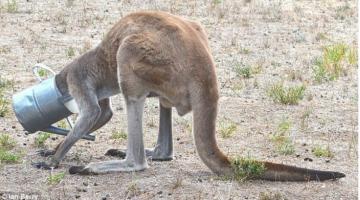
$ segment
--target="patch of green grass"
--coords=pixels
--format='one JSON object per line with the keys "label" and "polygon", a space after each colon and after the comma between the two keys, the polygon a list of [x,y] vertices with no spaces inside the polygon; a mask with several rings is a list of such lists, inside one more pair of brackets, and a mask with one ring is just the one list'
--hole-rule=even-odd
{"label": "patch of green grass", "polygon": [[121,131],[116,131],[112,132],[112,134],[110,138],[116,140],[123,140],[127,139],[127,136],[126,131],[125,133],[122,129]]}
{"label": "patch of green grass", "polygon": [[16,13],[18,10],[18,5],[16,1],[17,0],[7,0],[6,9],[8,13]]}
{"label": "patch of green grass", "polygon": [[275,145],[276,147],[276,151],[282,155],[290,155],[294,153],[295,152],[295,148],[292,142],[290,136],[290,132],[289,134],[292,125],[291,122],[285,119],[283,119],[278,126],[276,133],[272,134],[270,138]]}
{"label": "patch of green grass", "polygon": [[261,162],[253,159],[249,157],[245,158],[241,157],[236,157],[231,159],[230,158],[231,166],[233,169],[235,174],[234,178],[238,181],[243,181],[261,176],[265,171],[265,167],[264,163]]}
{"label": "patch of green grass", "polygon": [[75,49],[73,47],[69,47],[66,51],[66,53],[67,57],[71,58],[75,56]]}
{"label": "patch of green grass", "polygon": [[293,144],[292,144],[290,140],[286,140],[283,142],[278,144],[276,148],[277,152],[282,155],[291,155],[295,152],[295,148]]}
{"label": "patch of green grass", "polygon": [[323,64],[322,59],[321,61],[318,57],[315,61],[315,64],[313,68],[311,69],[313,70],[314,78],[317,83],[320,83],[324,81],[328,81],[334,78],[328,74],[328,72]]}
{"label": "patch of green grass", "polygon": [[47,179],[47,183],[50,185],[56,185],[60,183],[63,179],[65,177],[65,173],[63,172],[62,172],[55,174],[51,174]]}
{"label": "patch of green grass", "polygon": [[223,139],[224,138],[230,138],[234,134],[237,129],[237,127],[236,123],[235,123],[231,121],[226,121],[224,120],[219,122],[219,131]]}
{"label": "patch of green grass", "polygon": [[347,4],[342,6],[341,6],[336,9],[335,12],[335,19],[342,20],[343,20],[347,17],[350,17],[350,13],[351,9],[349,5]]}
{"label": "patch of green grass", "polygon": [[251,51],[247,48],[240,48],[240,54],[249,54]]}
{"label": "patch of green grass", "polygon": [[10,149],[14,148],[16,143],[14,139],[9,136],[11,135],[5,134],[1,134],[0,137],[0,149],[6,150],[10,150]]}
{"label": "patch of green grass", "polygon": [[340,62],[345,58],[346,50],[347,52],[347,46],[343,44],[336,44],[334,45],[328,46],[324,48],[323,61],[323,63],[328,71],[330,71],[336,78],[339,77],[342,70],[342,67]]}
{"label": "patch of green grass", "polygon": [[0,117],[5,117],[5,116],[9,111],[8,105],[10,104],[10,103],[4,95],[0,89]]}
{"label": "patch of green grass", "polygon": [[58,122],[57,121],[57,126],[60,128],[66,129],[68,125],[66,119],[64,119],[62,120]]}
{"label": "patch of green grass", "polygon": [[322,57],[315,59],[314,67],[313,68],[314,78],[316,82],[321,83],[325,81],[332,81],[338,79],[341,75],[346,74],[347,65],[357,65],[357,55],[356,48],[352,48],[342,43],[331,45],[324,47]]}
{"label": "patch of green grass", "polygon": [[4,163],[6,164],[10,164],[17,163],[20,159],[20,155],[13,153],[9,151],[7,151],[4,149],[0,149],[0,164]]}
{"label": "patch of green grass", "polygon": [[251,72],[251,68],[248,66],[244,67],[240,66],[236,66],[235,69],[236,75],[240,77],[247,78],[251,78],[252,76]]}
{"label": "patch of green grass", "polygon": [[216,5],[222,3],[222,1],[220,0],[214,0],[212,1],[213,3],[214,4]]}
{"label": "patch of green grass", "polygon": [[292,125],[292,123],[288,120],[287,119],[283,119],[279,124],[277,130],[277,132],[281,135],[285,135],[290,129]]}
{"label": "patch of green grass", "polygon": [[352,65],[357,66],[358,59],[357,52],[357,48],[349,48],[347,55],[348,61],[349,64]]}
{"label": "patch of green grass", "polygon": [[12,86],[12,82],[8,80],[4,79],[0,76],[0,117],[4,117],[9,111],[9,106],[10,102],[8,100],[5,96],[5,90],[10,87]]}
{"label": "patch of green grass", "polygon": [[331,152],[329,147],[323,148],[325,147],[317,146],[312,149],[312,153],[317,157],[326,157],[330,158],[333,157],[333,153]]}
{"label": "patch of green grass", "polygon": [[283,83],[276,83],[278,84],[274,84],[267,90],[268,95],[274,102],[283,104],[288,105],[296,105],[304,97],[304,93],[306,88],[304,85],[299,86],[287,87],[284,86]]}
{"label": "patch of green grass", "polygon": [[48,71],[44,69],[42,69],[42,68],[38,70],[38,72],[39,76],[43,78],[48,76]]}
{"label": "patch of green grass", "polygon": [[4,78],[3,79],[0,75],[0,90],[4,90],[12,86],[13,84],[13,82]]}
{"label": "patch of green grass", "polygon": [[252,67],[250,66],[243,66],[240,64],[238,65],[236,65],[234,69],[237,76],[249,79],[247,78],[252,78],[253,76],[254,75],[260,73],[262,69],[262,66],[260,65],[256,65]]}
{"label": "patch of green grass", "polygon": [[51,134],[49,133],[44,132],[40,132],[36,137],[34,143],[36,147],[44,147],[46,140],[50,138]]}

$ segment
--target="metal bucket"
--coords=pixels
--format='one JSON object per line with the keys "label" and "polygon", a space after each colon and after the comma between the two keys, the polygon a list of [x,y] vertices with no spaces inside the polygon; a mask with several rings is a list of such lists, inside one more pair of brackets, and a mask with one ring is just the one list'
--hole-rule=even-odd
{"label": "metal bucket", "polygon": [[37,131],[42,130],[59,121],[73,114],[64,106],[64,100],[61,94],[58,90],[55,83],[55,78],[53,77],[44,81],[39,84],[26,89],[23,91],[14,95],[13,98],[13,108],[15,112],[16,116],[21,124],[28,132],[33,133]]}
{"label": "metal bucket", "polygon": [[[55,76],[50,78],[43,81],[39,84],[26,89],[18,93],[13,96],[13,104],[12,102],[13,109],[18,120],[25,130],[31,133],[38,131],[43,131],[62,135],[66,135],[70,131],[53,126],[51,125],[71,115],[72,113],[64,104],[74,99],[70,96],[62,96],[56,84]],[[93,136],[88,134],[82,138],[84,139],[93,140],[96,138]],[[69,121],[71,127],[70,121]]]}

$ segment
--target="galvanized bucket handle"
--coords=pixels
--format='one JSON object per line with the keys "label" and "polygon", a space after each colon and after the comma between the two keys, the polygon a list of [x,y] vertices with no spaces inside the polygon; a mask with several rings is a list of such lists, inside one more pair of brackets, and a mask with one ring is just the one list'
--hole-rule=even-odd
{"label": "galvanized bucket handle", "polygon": [[[37,63],[32,69],[33,73],[38,80],[40,82],[44,81],[43,80],[40,74],[39,73],[39,68],[44,69],[48,71],[54,76],[56,75],[55,71],[54,71],[49,67],[44,64],[40,63]],[[74,124],[69,117],[66,117],[66,121],[68,122],[70,128],[73,128],[73,124]]]}
{"label": "galvanized bucket handle", "polygon": [[52,73],[52,74],[54,77],[56,73],[49,67],[44,64],[40,63],[38,63],[33,67],[32,71],[33,69],[33,74],[35,75],[39,82],[42,82],[43,80],[40,75],[39,72],[39,68],[45,69],[46,70]]}

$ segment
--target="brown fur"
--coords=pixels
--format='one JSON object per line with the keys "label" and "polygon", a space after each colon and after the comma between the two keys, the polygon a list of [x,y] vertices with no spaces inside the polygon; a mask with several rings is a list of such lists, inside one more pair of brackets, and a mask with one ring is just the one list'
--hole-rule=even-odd
{"label": "brown fur", "polygon": [[[87,109],[86,105],[90,104],[89,108],[98,108],[91,112],[96,117],[91,117],[88,126],[99,128],[106,122],[98,122],[101,111],[106,110],[107,106],[96,105],[93,101],[83,99],[85,97],[91,98],[94,91],[98,102],[120,92],[119,84],[126,100],[137,99],[150,94],[158,94],[162,105],[166,107],[175,107],[181,116],[193,110],[194,120],[194,135],[196,147],[200,157],[207,166],[215,173],[221,175],[234,175],[229,160],[219,149],[216,142],[215,129],[218,100],[219,96],[214,64],[208,44],[206,34],[199,24],[164,12],[137,12],[123,18],[113,26],[99,46],[83,55],[68,65],[56,78],[57,83],[63,93],[69,93],[78,101],[85,104],[83,110]],[[260,178],[270,180],[293,180],[297,181],[333,179],[343,177],[341,173],[310,170],[265,162],[266,172]],[[68,149],[62,143],[57,150],[63,152],[55,154],[53,163],[58,164]]]}

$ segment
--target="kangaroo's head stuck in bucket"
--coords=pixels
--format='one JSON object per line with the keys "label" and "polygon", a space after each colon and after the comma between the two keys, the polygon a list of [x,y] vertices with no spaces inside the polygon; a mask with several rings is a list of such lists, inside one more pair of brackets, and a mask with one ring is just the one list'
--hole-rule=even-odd
{"label": "kangaroo's head stuck in bucket", "polygon": [[[55,76],[54,76],[42,81],[37,72],[37,68],[43,68],[49,70],[53,73],[51,69],[43,65],[38,65],[34,67],[34,73],[41,82],[14,95],[13,98],[13,109],[18,120],[25,130],[30,133],[34,133],[38,131],[43,131],[66,136],[69,131],[64,129],[59,128],[51,125],[69,116],[77,111],[76,104],[71,96],[67,95],[63,96],[56,85]],[[83,139],[93,140],[95,139],[93,135],[88,135]]]}

